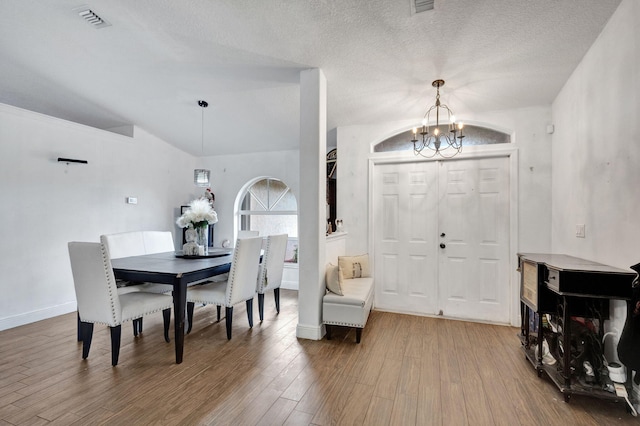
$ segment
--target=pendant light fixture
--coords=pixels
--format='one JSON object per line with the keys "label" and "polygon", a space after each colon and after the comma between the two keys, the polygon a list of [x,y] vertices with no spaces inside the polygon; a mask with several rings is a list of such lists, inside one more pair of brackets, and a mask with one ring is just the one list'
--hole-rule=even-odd
{"label": "pendant light fixture", "polygon": [[[194,184],[199,187],[210,187],[210,170],[204,169],[194,169]],[[202,145],[201,147],[203,155],[204,153],[204,109],[208,107],[208,103],[203,100],[199,100],[198,104],[201,108],[202,114],[201,127]]]}
{"label": "pendant light fixture", "polygon": [[[439,155],[445,158],[450,158],[460,153],[462,149],[463,133],[463,124],[460,122],[456,123],[453,113],[446,104],[441,104],[439,89],[446,83],[441,78],[432,82],[432,86],[436,88],[437,92],[435,104],[428,109],[424,116],[421,127],[413,129],[411,142],[414,144],[414,154],[429,158]],[[435,125],[432,133],[430,127],[431,113],[435,113]],[[441,111],[444,118],[446,113],[447,122],[440,129],[440,115]],[[418,134],[421,134],[421,140],[418,139]]]}

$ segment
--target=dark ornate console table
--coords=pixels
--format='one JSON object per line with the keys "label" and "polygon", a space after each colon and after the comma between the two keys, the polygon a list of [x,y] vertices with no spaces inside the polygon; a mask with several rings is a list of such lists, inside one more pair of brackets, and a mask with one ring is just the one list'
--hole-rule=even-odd
{"label": "dark ornate console table", "polygon": [[[586,395],[609,399],[622,399],[613,392],[603,389],[602,383],[588,384],[575,375],[572,369],[572,349],[571,322],[573,317],[596,318],[598,325],[596,334],[601,343],[604,335],[603,321],[609,318],[609,300],[614,299],[630,300],[632,292],[632,283],[636,274],[630,270],[625,270],[566,255],[518,253],[518,262],[521,279],[521,341],[526,358],[531,362],[540,376],[544,373],[555,383],[567,402],[572,394]],[[557,332],[554,336],[563,349],[556,365],[543,364],[543,314],[552,314],[557,320]],[[629,371],[625,387],[631,396],[631,376]]]}

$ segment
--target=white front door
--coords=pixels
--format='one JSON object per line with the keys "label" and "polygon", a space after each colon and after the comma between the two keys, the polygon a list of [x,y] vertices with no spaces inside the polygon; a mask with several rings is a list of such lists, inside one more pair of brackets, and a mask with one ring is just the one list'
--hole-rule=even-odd
{"label": "white front door", "polygon": [[438,241],[437,237],[438,221],[437,195],[438,191],[436,162],[379,165],[375,170],[376,206],[374,216],[375,254],[375,271],[376,281],[376,305],[382,308],[402,312],[415,312],[433,314],[437,312],[437,273]]}
{"label": "white front door", "polygon": [[494,158],[376,165],[374,171],[374,236],[376,291],[375,305],[380,309],[485,321],[509,323],[509,260],[509,162],[507,157]]}

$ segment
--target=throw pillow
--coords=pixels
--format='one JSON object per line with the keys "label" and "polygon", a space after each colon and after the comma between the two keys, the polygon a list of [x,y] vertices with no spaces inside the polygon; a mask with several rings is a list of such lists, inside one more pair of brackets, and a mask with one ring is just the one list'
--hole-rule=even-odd
{"label": "throw pillow", "polygon": [[366,277],[370,277],[369,262],[368,254],[365,254],[357,256],[338,256],[339,278],[340,285],[344,281],[342,280]]}
{"label": "throw pillow", "polygon": [[331,292],[341,296],[343,295],[339,279],[339,274],[338,265],[328,264],[326,268],[326,273],[325,277],[326,283],[326,288]]}

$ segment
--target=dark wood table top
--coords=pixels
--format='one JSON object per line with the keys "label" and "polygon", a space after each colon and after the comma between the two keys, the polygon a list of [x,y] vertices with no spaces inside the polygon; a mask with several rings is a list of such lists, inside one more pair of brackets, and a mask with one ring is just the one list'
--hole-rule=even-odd
{"label": "dark wood table top", "polygon": [[116,276],[120,275],[119,272],[129,271],[144,272],[159,274],[175,275],[195,272],[231,264],[232,257],[231,254],[217,257],[207,258],[184,258],[176,257],[175,252],[167,252],[154,254],[113,259],[111,261]]}

